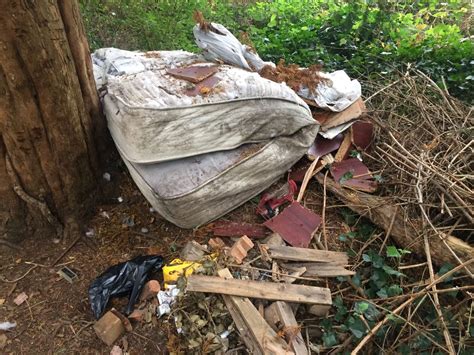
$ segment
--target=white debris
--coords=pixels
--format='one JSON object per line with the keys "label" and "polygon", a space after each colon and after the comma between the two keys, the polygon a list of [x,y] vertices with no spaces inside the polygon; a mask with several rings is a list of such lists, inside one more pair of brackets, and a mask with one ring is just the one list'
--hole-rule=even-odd
{"label": "white debris", "polygon": [[1,323],[0,324],[0,330],[5,331],[7,331],[11,329],[16,327],[17,326],[16,322],[10,323],[12,322],[3,322]]}
{"label": "white debris", "polygon": [[174,285],[169,285],[167,290],[162,291],[160,290],[157,295],[157,297],[159,302],[159,306],[157,309],[157,316],[160,317],[171,312],[171,307],[174,302],[175,302],[176,298],[180,292],[180,290]]}

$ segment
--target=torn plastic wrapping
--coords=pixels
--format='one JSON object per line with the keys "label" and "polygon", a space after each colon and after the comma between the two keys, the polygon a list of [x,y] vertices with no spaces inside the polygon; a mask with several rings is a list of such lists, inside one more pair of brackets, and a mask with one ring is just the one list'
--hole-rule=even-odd
{"label": "torn plastic wrapping", "polygon": [[129,301],[126,307],[125,314],[130,314],[133,310],[133,308],[140,295],[142,288],[149,277],[150,273],[159,271],[163,264],[163,258],[160,256],[152,255],[150,256],[139,256],[126,262],[121,263],[113,266],[108,269],[93,281],[89,288],[89,299],[94,316],[98,319],[103,313],[108,302],[111,297],[129,295]]}
{"label": "torn plastic wrapping", "polygon": [[343,70],[339,70],[332,73],[325,73],[321,72],[320,76],[328,80],[327,84],[324,82],[319,84],[316,89],[314,94],[306,87],[299,90],[298,94],[307,99],[314,100],[317,105],[322,108],[337,112],[343,111],[361,97],[361,84],[356,80],[351,80],[349,76]]}
{"label": "torn plastic wrapping", "polygon": [[222,62],[248,70],[260,71],[266,65],[275,65],[270,62],[265,62],[249,47],[243,44],[228,30],[223,25],[211,22],[209,31],[202,30],[199,24],[195,25],[193,32],[197,44],[203,51],[203,55],[207,60],[215,62]]}

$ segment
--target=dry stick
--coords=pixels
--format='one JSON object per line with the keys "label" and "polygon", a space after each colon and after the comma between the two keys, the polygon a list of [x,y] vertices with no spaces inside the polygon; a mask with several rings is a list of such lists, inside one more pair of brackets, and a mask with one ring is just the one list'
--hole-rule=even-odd
{"label": "dry stick", "polygon": [[[400,340],[402,344],[408,341],[416,336],[421,332],[425,330],[429,327],[436,322],[437,319],[435,319],[431,321],[425,326],[419,330],[414,332],[415,333],[411,334],[406,338]],[[453,308],[457,308],[464,304],[468,299],[466,299],[452,307]],[[457,317],[455,316],[452,318],[454,319]]]}
{"label": "dry stick", "polygon": [[[385,145],[404,159],[406,159],[406,156],[411,157],[415,161],[419,163],[424,167],[431,171],[431,173],[437,176],[448,184],[450,189],[456,183],[452,181],[435,169],[421,161],[414,156],[401,144],[398,141],[390,131],[389,134],[392,139],[401,150],[407,155],[405,156],[389,145],[385,144]],[[452,190],[448,192],[447,190],[443,189],[446,194],[465,208],[462,210],[470,222],[473,222],[472,212],[468,205]],[[437,187],[442,188],[434,179],[433,183],[437,185]],[[414,162],[410,164],[415,165]],[[459,181],[456,182],[460,183]]]}
{"label": "dry stick", "polygon": [[327,198],[326,187],[326,183],[328,172],[327,170],[324,176],[323,191],[323,200],[322,219],[322,226],[324,242],[325,249],[328,250],[327,236],[326,231],[326,218],[325,220],[326,214],[325,212],[326,208],[326,202]]}
{"label": "dry stick", "polygon": [[[455,351],[453,342],[445,321],[441,308],[438,293],[433,294],[434,305],[442,326],[443,330],[443,334],[450,354],[454,355]],[[431,284],[434,280],[434,273],[429,242],[426,230],[423,235],[424,241],[424,245],[430,277]],[[422,211],[423,215],[426,215],[423,206],[423,196],[421,188],[422,175],[421,174],[422,167],[419,163],[418,170],[418,179],[416,183],[416,189],[418,194],[419,206]],[[424,231],[426,226],[425,219],[422,220],[423,229]],[[435,293],[437,290],[436,285],[432,285],[432,289]],[[422,153],[422,160],[424,155]]]}
{"label": "dry stick", "polygon": [[[465,262],[461,265],[457,266],[448,272],[444,274],[432,282],[428,285],[422,290],[418,292],[413,294],[403,303],[389,314],[395,315],[404,309],[408,305],[414,301],[417,298],[427,293],[432,286],[437,284],[443,281],[447,278],[461,269],[469,265],[474,262],[474,258]],[[356,355],[365,345],[377,332],[382,326],[388,322],[390,318],[386,315],[384,319],[375,325],[356,347],[351,353],[351,355]]]}
{"label": "dry stick", "polygon": [[30,268],[27,272],[18,278],[13,280],[9,280],[4,278],[0,276],[0,281],[7,283],[15,283],[19,281],[25,277],[32,271],[38,267],[38,265],[34,265],[34,266]]}
{"label": "dry stick", "polygon": [[450,108],[461,116],[463,116],[461,112],[454,106],[452,105],[450,100],[447,97],[445,92],[430,78],[424,73],[422,71],[418,70],[415,71],[420,75],[426,80],[434,87],[439,91],[443,98]]}
{"label": "dry stick", "polygon": [[297,202],[301,202],[307,186],[312,176],[312,174],[320,157],[318,155],[309,167],[305,174],[302,184],[302,185],[297,198]]}
{"label": "dry stick", "polygon": [[379,255],[381,254],[384,248],[392,230],[394,222],[398,212],[398,205],[397,205],[390,223],[386,233],[386,235],[382,244],[379,250]]}
{"label": "dry stick", "polygon": [[[441,240],[445,246],[446,246],[449,251],[458,262],[460,264],[464,263],[449,245],[443,237],[433,225],[426,214],[426,212],[422,208],[422,212],[425,218],[427,219],[430,226]],[[395,153],[403,157],[403,155],[397,151],[392,147],[386,144],[385,144],[387,147],[391,149]],[[469,218],[471,218],[468,213],[463,207],[462,209],[463,213]],[[472,277],[474,276],[473,275],[470,270],[466,269],[466,272]],[[442,189],[442,187],[435,181],[432,182],[439,188]],[[453,199],[453,198],[447,191],[443,189],[444,192]],[[414,163],[409,162],[413,165]],[[452,201],[456,202],[455,199]],[[393,136],[391,138],[395,139]]]}
{"label": "dry stick", "polygon": [[53,267],[69,252],[77,243],[81,238],[83,234],[79,234],[77,238],[68,246],[64,252],[59,255],[51,265],[51,267]]}
{"label": "dry stick", "polygon": [[366,103],[372,99],[372,98],[376,96],[380,93],[393,86],[394,85],[395,85],[402,79],[399,79],[394,82],[382,88],[377,91],[364,101],[364,103]]}
{"label": "dry stick", "polygon": [[291,276],[287,274],[279,272],[261,268],[256,267],[246,266],[235,264],[229,264],[226,266],[233,267],[246,269],[250,269],[258,271],[267,272],[270,274],[276,274],[276,275],[289,277],[301,280],[314,281],[321,281],[322,277],[321,278],[321,279],[312,278],[299,276]]}
{"label": "dry stick", "polygon": [[11,180],[12,185],[15,192],[26,204],[39,210],[49,223],[55,228],[58,239],[62,236],[63,232],[63,227],[57,219],[51,212],[49,208],[46,203],[38,200],[27,194],[22,187],[19,179],[14,169],[8,154],[5,155],[6,166],[6,170]]}

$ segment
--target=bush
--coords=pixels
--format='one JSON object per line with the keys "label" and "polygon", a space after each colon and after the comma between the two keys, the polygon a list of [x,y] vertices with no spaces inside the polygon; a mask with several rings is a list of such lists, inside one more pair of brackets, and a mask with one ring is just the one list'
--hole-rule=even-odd
{"label": "bush", "polygon": [[338,0],[290,0],[256,1],[179,0],[171,1],[81,0],[83,14],[92,49],[110,45],[126,49],[156,50],[182,49],[192,51],[197,51],[191,30],[193,25],[192,14],[195,9],[200,9],[209,20],[221,23],[237,35],[241,32],[247,32],[259,53],[264,59],[276,62],[282,57],[289,63],[294,63],[304,66],[320,62],[329,70],[345,68],[352,76],[388,75],[395,70],[403,70],[409,65],[416,67],[431,76],[443,86],[443,80],[451,93],[472,103],[474,88],[474,46],[469,32],[471,16],[468,1],[453,0],[441,2],[435,0],[409,1],[367,0],[342,1]]}

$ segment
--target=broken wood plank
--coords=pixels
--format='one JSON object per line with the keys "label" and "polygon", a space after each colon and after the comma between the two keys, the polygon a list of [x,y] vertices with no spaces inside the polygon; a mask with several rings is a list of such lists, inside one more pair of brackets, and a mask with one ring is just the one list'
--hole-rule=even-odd
{"label": "broken wood plank", "polygon": [[[260,345],[253,335],[251,331],[253,324],[248,326],[245,320],[239,311],[237,307],[236,303],[240,303],[234,299],[239,298],[243,300],[243,298],[234,296],[222,295],[226,307],[230,314],[235,324],[235,326],[241,338],[250,354],[264,355],[263,351]],[[251,319],[254,317],[249,317],[249,311],[243,309],[243,313],[247,315],[247,318]]]}
{"label": "broken wood plank", "polygon": [[342,252],[338,252],[305,248],[301,248],[282,246],[268,246],[268,252],[270,257],[274,259],[293,261],[305,261],[310,262],[331,263],[334,265],[348,265],[348,257],[346,253]]}
{"label": "broken wood plank", "polygon": [[286,341],[290,344],[295,355],[308,355],[309,353],[304,341],[299,327],[292,310],[288,303],[279,301],[273,303],[265,309],[265,318],[272,328],[276,331],[283,331]]}
{"label": "broken wood plank", "polygon": [[329,116],[324,122],[321,126],[321,131],[325,132],[329,129],[343,124],[355,119],[361,116],[366,110],[365,104],[360,98],[343,111],[334,113]]}
{"label": "broken wood plank", "polygon": [[350,151],[354,149],[352,143],[350,134],[346,134],[335,156],[335,160],[336,162],[340,162],[349,157]]}
{"label": "broken wood plank", "polygon": [[[419,255],[425,255],[423,238],[419,238],[419,231],[423,230],[421,221],[414,219],[405,218],[404,214],[400,213],[399,206],[395,205],[392,199],[368,194],[361,192],[346,189],[331,179],[326,179],[326,188],[333,193],[348,207],[360,215],[368,218],[375,224],[382,228],[386,231],[390,231],[390,235],[400,247],[406,248]],[[432,259],[439,265],[446,263],[450,263],[454,265],[460,264],[457,259],[449,249],[451,249],[460,259],[465,261],[474,258],[474,248],[460,239],[445,233],[440,233],[440,238],[433,236],[430,240],[430,246]],[[317,179],[322,185],[324,182],[324,176],[317,175]],[[474,268],[472,265],[468,267],[471,272],[474,272]]]}
{"label": "broken wood plank", "polygon": [[235,279],[222,279],[213,276],[195,275],[190,275],[187,280],[187,291],[196,292],[225,294],[229,295],[263,299],[312,304],[332,304],[330,290],[326,288],[312,286],[277,283]]}
{"label": "broken wood plank", "polygon": [[[226,295],[222,295],[231,315],[244,342],[251,354],[266,354],[271,353],[269,349],[274,348],[278,349],[284,353],[286,348],[285,342],[277,336],[276,332],[272,329],[260,314],[257,309],[248,298]],[[222,269],[218,271],[219,278],[232,279],[232,275],[228,269]]]}
{"label": "broken wood plank", "polygon": [[330,277],[347,276],[351,276],[355,274],[355,272],[347,269],[340,265],[335,265],[331,263],[299,263],[285,264],[285,263],[280,265],[285,269],[292,271],[294,270],[298,270],[303,267],[306,269],[302,276],[309,277]]}

